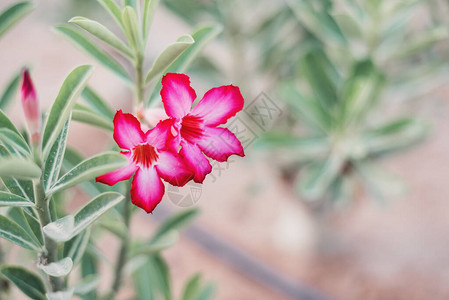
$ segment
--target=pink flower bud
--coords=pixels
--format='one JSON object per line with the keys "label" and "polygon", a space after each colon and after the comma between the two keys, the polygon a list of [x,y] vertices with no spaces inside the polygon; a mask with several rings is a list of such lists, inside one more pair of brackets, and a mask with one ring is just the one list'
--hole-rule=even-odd
{"label": "pink flower bud", "polygon": [[40,134],[41,117],[40,112],[39,104],[33,84],[29,73],[27,69],[23,69],[22,79],[21,96],[22,104],[28,128],[31,138],[32,144],[37,144],[39,140]]}

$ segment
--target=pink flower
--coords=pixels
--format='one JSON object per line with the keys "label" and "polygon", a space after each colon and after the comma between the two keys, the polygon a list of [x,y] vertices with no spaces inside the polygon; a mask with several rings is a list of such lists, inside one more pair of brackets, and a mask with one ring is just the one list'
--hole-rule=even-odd
{"label": "pink flower", "polygon": [[226,161],[230,155],[236,154],[243,157],[244,153],[242,145],[235,135],[226,128],[217,127],[218,125],[225,124],[229,118],[235,116],[237,112],[241,111],[244,105],[244,100],[240,92],[239,88],[231,85],[218,87],[209,90],[193,109],[192,105],[196,97],[196,93],[190,85],[190,80],[188,76],[183,74],[167,73],[162,80],[162,86],[161,95],[166,113],[171,119],[172,124],[175,129],[175,133],[170,146],[176,151],[181,145],[180,155],[185,158],[186,162],[195,173],[194,182],[202,182],[207,174],[211,172],[212,168],[209,162],[203,153],[209,157],[220,162]]}
{"label": "pink flower", "polygon": [[127,151],[120,152],[127,157],[129,161],[129,165],[117,170],[98,177],[95,181],[104,183],[109,185],[113,185],[120,181],[129,179],[134,174],[131,191],[131,200],[133,204],[143,209],[150,214],[160,202],[164,194],[164,187],[161,178],[173,185],[178,186],[182,186],[192,179],[194,175],[179,155],[170,151],[166,147],[166,141],[169,139],[171,127],[169,120],[159,122],[157,126],[145,133],[141,129],[141,124],[133,115],[124,113],[120,110],[116,114],[113,121],[114,125],[114,132],[113,137],[119,147]]}
{"label": "pink flower", "polygon": [[21,97],[22,105],[31,139],[32,144],[36,144],[39,142],[40,134],[40,126],[41,118],[39,104],[33,84],[28,70],[24,68],[22,75]]}

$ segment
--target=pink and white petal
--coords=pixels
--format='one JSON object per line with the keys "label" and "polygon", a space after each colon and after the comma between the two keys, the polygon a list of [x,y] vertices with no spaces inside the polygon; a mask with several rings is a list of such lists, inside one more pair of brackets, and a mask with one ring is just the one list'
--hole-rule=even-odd
{"label": "pink and white petal", "polygon": [[196,94],[194,90],[190,85],[190,80],[188,76],[184,74],[172,73],[167,73],[162,79],[162,84],[161,95],[165,110],[168,116],[175,118],[180,119],[186,115],[191,110],[192,104],[196,97]]}
{"label": "pink and white petal", "polygon": [[193,180],[198,183],[202,183],[207,175],[212,171],[212,167],[208,160],[202,153],[198,146],[194,144],[189,143],[183,140],[181,143],[182,149],[181,147],[180,153],[183,158],[188,166],[195,174]]}
{"label": "pink and white petal", "polygon": [[180,156],[170,152],[166,151],[160,151],[159,154],[158,162],[156,166],[159,175],[166,181],[171,184],[175,186],[183,186],[194,177],[193,171],[189,168],[184,160]]}
{"label": "pink and white petal", "polygon": [[164,194],[164,186],[155,168],[150,167],[148,168],[140,168],[134,176],[130,193],[131,193],[131,202],[135,205],[143,209],[148,213],[151,213],[154,209],[160,202]]}
{"label": "pink and white petal", "polygon": [[129,179],[137,170],[138,166],[132,162],[130,152],[120,152],[124,155],[129,159],[129,165],[126,166],[119,169],[100,176],[96,178],[96,182],[100,182],[111,186],[116,184],[116,183],[120,181]]}
{"label": "pink and white petal", "polygon": [[125,149],[131,150],[135,146],[143,142],[144,140],[144,133],[142,132],[140,122],[132,114],[124,113],[120,110],[116,114],[113,121],[114,125],[114,131],[113,135],[114,139],[120,148]]}
{"label": "pink and white petal", "polygon": [[204,123],[210,126],[214,126],[225,123],[230,118],[236,115],[237,112],[241,111],[244,105],[244,100],[238,87],[231,85],[214,88],[208,91],[196,106],[192,109],[191,114],[199,117],[203,119]]}
{"label": "pink and white petal", "polygon": [[147,131],[145,135],[145,141],[149,144],[158,149],[165,149],[167,145],[175,136],[176,133],[177,136],[177,132],[174,128],[175,119],[167,119],[162,121],[161,121],[153,128]]}
{"label": "pink and white petal", "polygon": [[212,127],[206,127],[203,135],[201,139],[197,143],[199,147],[205,154],[211,158],[220,162],[226,161],[231,155],[235,154],[242,157],[245,156],[243,148],[240,141],[237,138],[231,131],[226,128]]}

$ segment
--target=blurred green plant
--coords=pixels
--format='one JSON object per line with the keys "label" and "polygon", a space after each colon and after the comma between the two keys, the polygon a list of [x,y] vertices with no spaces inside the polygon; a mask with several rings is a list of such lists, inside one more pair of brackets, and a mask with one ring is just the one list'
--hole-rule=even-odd
{"label": "blurred green plant", "polygon": [[[414,0],[406,1],[317,1],[287,0],[289,7],[294,13],[305,34],[300,44],[292,45],[301,55],[295,64],[296,80],[286,80],[279,85],[280,98],[285,100],[289,110],[289,129],[267,134],[258,145],[280,147],[282,160],[290,165],[290,172],[300,172],[295,185],[302,198],[317,201],[323,206],[342,205],[359,196],[361,186],[380,199],[396,194],[404,187],[399,179],[379,166],[379,159],[385,156],[398,153],[413,146],[427,135],[427,125],[416,118],[404,115],[405,105],[396,99],[398,94],[407,100],[420,98],[439,84],[434,78],[448,72],[444,57],[437,48],[448,41],[449,31],[445,26],[430,26],[424,21],[418,26],[410,21],[426,13],[421,11],[423,2]],[[402,105],[400,115],[389,112],[393,105]]]}

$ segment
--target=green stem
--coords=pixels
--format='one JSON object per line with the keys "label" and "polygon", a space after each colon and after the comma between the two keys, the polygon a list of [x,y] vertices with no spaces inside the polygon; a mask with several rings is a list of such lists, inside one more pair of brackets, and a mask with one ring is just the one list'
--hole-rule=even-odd
{"label": "green stem", "polygon": [[[115,271],[113,284],[111,290],[112,295],[110,295],[110,300],[114,299],[117,295],[122,283],[123,275],[123,268],[125,264],[129,248],[130,241],[130,237],[127,233],[121,240],[121,246],[120,250],[115,267]],[[128,193],[123,206],[123,213],[124,223],[127,229],[127,231],[129,234],[129,229],[131,217],[132,210],[129,192],[130,188],[130,180],[127,183],[127,189]]]}
{"label": "green stem", "polygon": [[[43,185],[43,180],[42,178],[37,182],[35,183],[36,211],[37,211],[41,227],[42,228],[53,221],[51,219],[49,205],[49,199],[46,197]],[[44,235],[44,252],[41,253],[44,265],[58,261],[58,247],[57,243],[50,238]],[[55,292],[63,290],[64,286],[62,279],[57,277],[48,276],[52,291]]]}
{"label": "green stem", "polygon": [[143,102],[144,92],[144,85],[143,64],[143,58],[142,54],[138,53],[136,53],[135,69],[136,75],[135,90],[137,103],[136,107],[140,107],[138,106]]}

